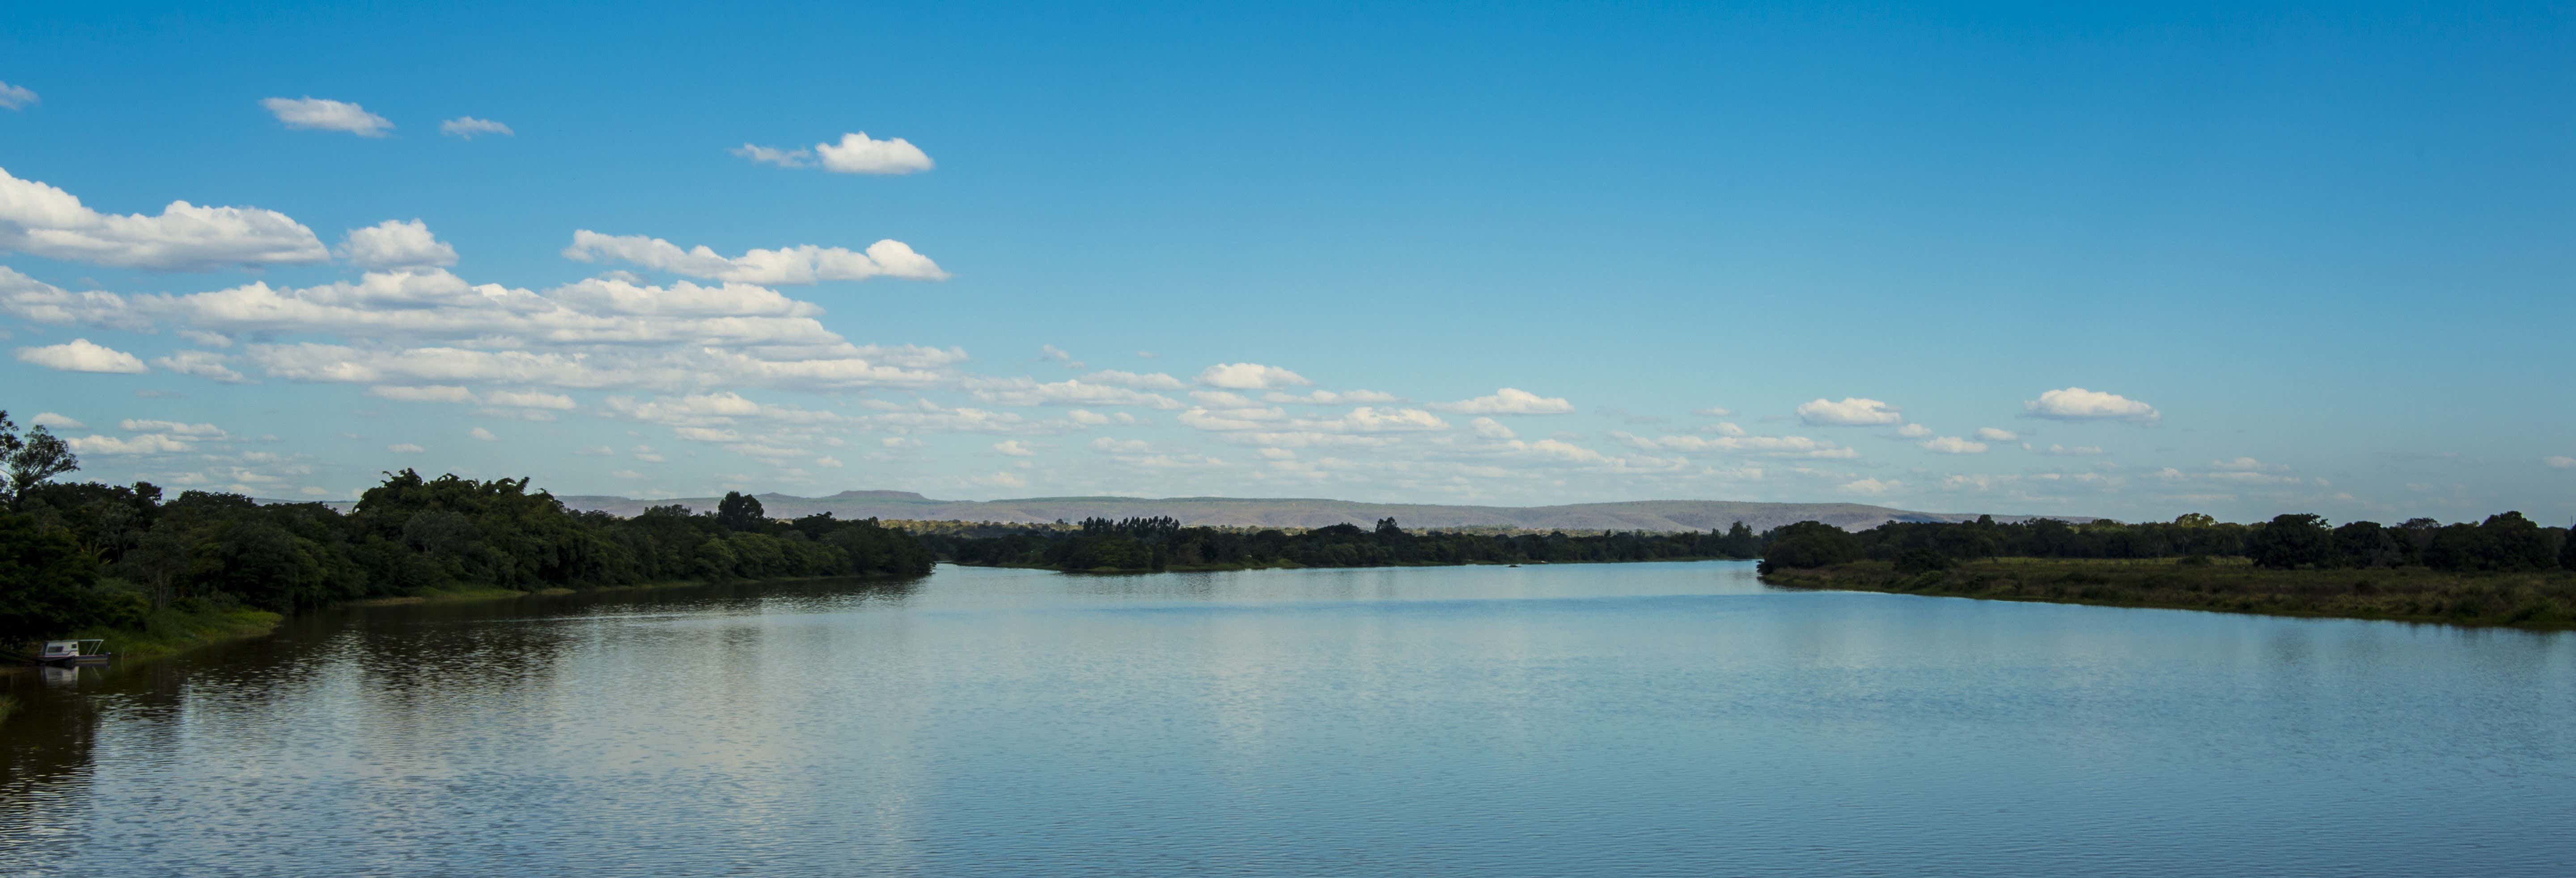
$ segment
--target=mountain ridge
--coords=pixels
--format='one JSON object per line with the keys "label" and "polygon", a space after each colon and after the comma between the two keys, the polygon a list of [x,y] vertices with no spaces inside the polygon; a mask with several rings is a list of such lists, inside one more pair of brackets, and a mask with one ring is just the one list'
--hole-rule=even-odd
{"label": "mountain ridge", "polygon": [[[1757,531],[1810,519],[1857,531],[1891,521],[1950,522],[1974,520],[1981,513],[1935,513],[1855,503],[1777,503],[1707,500],[1642,500],[1526,507],[1368,502],[1321,498],[1145,497],[1094,496],[1042,497],[981,501],[939,500],[909,491],[853,490],[820,497],[803,497],[775,492],[756,494],[768,516],[786,518],[829,512],[842,519],[863,518],[1040,523],[1096,517],[1115,518],[1169,516],[1187,525],[1312,528],[1341,523],[1367,525],[1391,517],[1407,528],[1497,527],[1574,530],[1698,531],[1724,529],[1739,520]],[[570,508],[632,517],[651,506],[680,505],[700,513],[715,509],[718,497],[643,499],[604,495],[557,495]],[[2094,519],[2087,516],[1996,514],[1998,522],[2050,517],[2077,523]]]}

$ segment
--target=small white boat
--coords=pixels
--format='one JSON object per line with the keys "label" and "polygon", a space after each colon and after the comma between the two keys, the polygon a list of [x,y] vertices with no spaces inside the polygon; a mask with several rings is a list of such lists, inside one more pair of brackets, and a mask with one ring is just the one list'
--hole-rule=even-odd
{"label": "small white boat", "polygon": [[84,640],[65,640],[47,641],[36,658],[40,663],[59,665],[106,664],[112,655],[105,651],[103,639]]}

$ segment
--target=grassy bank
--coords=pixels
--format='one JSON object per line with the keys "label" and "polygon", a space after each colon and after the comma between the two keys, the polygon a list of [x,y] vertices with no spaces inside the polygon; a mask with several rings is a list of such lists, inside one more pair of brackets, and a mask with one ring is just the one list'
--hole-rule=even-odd
{"label": "grassy bank", "polygon": [[1748,560],[1723,556],[1709,556],[1562,562],[1481,560],[1451,561],[1398,561],[1361,565],[1305,564],[1286,559],[1228,564],[1169,564],[1162,568],[1093,567],[1089,568],[1060,567],[1034,563],[986,563],[952,562],[961,566],[1045,570],[1068,573],[1115,574],[1179,573],[1303,569],[1348,569],[1481,566],[1541,566],[1592,563],[1649,563],[1724,560]]}
{"label": "grassy bank", "polygon": [[81,639],[102,639],[121,661],[154,658],[217,642],[271,634],[283,617],[277,613],[237,606],[174,606],[148,614],[141,628],[91,628],[75,632],[71,637]]}
{"label": "grassy bank", "polygon": [[1780,570],[1762,577],[1766,583],[1787,587],[1867,591],[1958,597],[2266,614],[2428,622],[2541,629],[2576,629],[2576,573],[2561,571],[2522,573],[2453,573],[2417,568],[2267,571],[2235,558],[2194,565],[2170,560],[2075,560],[2007,558],[1963,563],[1949,570],[1905,574],[1884,561],[1868,561],[1818,568]]}

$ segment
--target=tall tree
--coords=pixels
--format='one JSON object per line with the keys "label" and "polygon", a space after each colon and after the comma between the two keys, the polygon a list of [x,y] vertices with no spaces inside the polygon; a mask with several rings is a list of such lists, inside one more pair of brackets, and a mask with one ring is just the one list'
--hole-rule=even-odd
{"label": "tall tree", "polygon": [[720,502],[716,514],[716,520],[719,525],[734,531],[751,531],[764,529],[768,522],[762,505],[756,497],[729,491]]}
{"label": "tall tree", "polygon": [[22,507],[29,491],[55,477],[78,469],[78,459],[68,445],[42,426],[34,426],[22,438],[4,410],[0,410],[0,462],[8,469],[7,490],[10,509],[16,511]]}

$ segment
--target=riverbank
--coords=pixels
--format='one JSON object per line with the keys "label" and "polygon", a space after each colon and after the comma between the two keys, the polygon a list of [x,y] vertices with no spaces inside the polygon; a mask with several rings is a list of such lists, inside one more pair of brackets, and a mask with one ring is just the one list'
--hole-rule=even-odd
{"label": "riverbank", "polygon": [[88,628],[70,634],[71,639],[102,639],[120,662],[156,658],[223,641],[260,636],[272,633],[285,616],[277,613],[239,606],[173,606],[148,613],[141,628]]}
{"label": "riverbank", "polygon": [[1761,577],[1764,583],[1781,587],[1898,593],[1949,597],[2196,610],[2274,615],[2406,621],[2551,630],[2576,629],[2576,573],[2557,571],[2522,573],[2467,573],[2435,571],[2419,567],[2288,571],[2256,568],[2239,558],[2192,565],[2172,560],[2080,560],[2007,558],[1963,563],[1949,570],[1903,573],[1886,561],[1866,561],[1818,568],[1781,570]]}
{"label": "riverbank", "polygon": [[1646,563],[1753,560],[1726,556],[1672,557],[1561,562],[1477,560],[1453,561],[1403,561],[1355,565],[1307,564],[1285,559],[1255,563],[1221,564],[1170,564],[1160,568],[1134,568],[1112,567],[1075,568],[1032,564],[945,562],[959,566],[1004,569],[1030,569],[1069,573],[1130,575],[1156,573],[1234,572],[1260,570],[1401,568],[1479,566],[1562,566],[1574,564]]}

